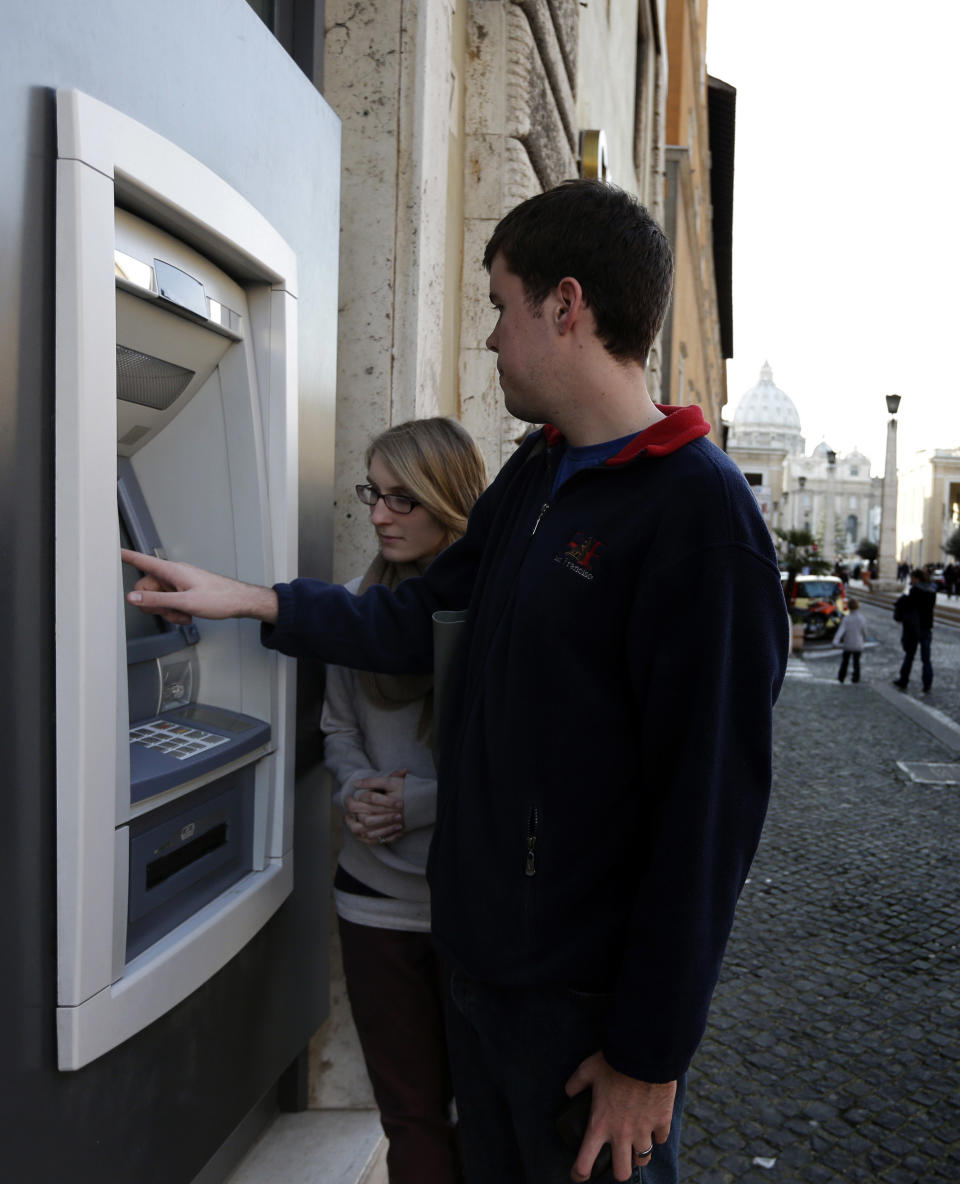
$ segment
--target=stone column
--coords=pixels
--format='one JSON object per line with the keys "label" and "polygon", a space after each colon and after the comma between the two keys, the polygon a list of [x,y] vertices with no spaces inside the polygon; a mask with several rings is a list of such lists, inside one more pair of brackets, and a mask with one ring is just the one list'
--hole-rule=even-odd
{"label": "stone column", "polygon": [[835,538],[836,532],[835,509],[835,478],[837,454],[831,450],[827,457],[826,492],[824,543],[824,559],[837,559]]}
{"label": "stone column", "polygon": [[897,491],[897,420],[895,414],[891,414],[888,425],[882,499],[882,511],[879,556],[878,587],[893,590],[899,587],[896,580],[896,572],[898,559],[896,545]]}
{"label": "stone column", "polygon": [[342,120],[341,231],[336,439],[334,579],[342,582],[364,571],[375,549],[368,516],[356,503],[352,487],[364,477],[364,453],[371,436],[404,419],[457,411],[456,374],[443,375],[444,327],[451,318],[444,292],[448,271],[459,277],[459,265],[451,267],[447,255],[451,141],[459,129],[459,86],[453,66],[454,0],[325,0],[324,94]]}

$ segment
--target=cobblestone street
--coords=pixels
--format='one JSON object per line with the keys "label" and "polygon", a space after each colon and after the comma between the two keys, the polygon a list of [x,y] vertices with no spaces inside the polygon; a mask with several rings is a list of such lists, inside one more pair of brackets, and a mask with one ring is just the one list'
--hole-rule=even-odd
{"label": "cobblestone street", "polygon": [[934,633],[935,684],[930,696],[919,696],[918,669],[906,696],[889,687],[901,660],[898,631],[887,611],[865,609],[876,644],[865,652],[861,684],[837,683],[838,650],[812,649],[793,661],[776,714],[774,793],[764,836],[741,902],[707,1034],[691,1073],[684,1138],[684,1178],[695,1184],[798,1182],[824,1184],[882,1181],[892,1184],[956,1184],[960,1179],[960,874],[957,857],[960,785],[917,782],[897,762],[929,762],[948,765],[933,776],[960,775],[960,693],[960,631],[938,625]]}

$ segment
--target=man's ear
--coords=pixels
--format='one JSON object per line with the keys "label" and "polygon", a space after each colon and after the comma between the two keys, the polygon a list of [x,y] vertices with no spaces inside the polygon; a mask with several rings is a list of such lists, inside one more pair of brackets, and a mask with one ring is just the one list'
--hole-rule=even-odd
{"label": "man's ear", "polygon": [[554,320],[561,333],[567,333],[576,323],[586,306],[581,285],[577,279],[568,275],[560,280],[555,290],[556,302],[554,308]]}

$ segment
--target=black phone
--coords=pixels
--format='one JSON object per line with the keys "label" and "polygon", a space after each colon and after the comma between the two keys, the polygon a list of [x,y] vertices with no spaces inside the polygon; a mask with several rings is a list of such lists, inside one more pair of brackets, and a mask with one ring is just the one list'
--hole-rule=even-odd
{"label": "black phone", "polygon": [[[556,1130],[563,1141],[572,1151],[575,1157],[578,1152],[584,1136],[591,1111],[592,1101],[592,1089],[586,1088],[565,1103],[558,1114],[556,1121]],[[612,1161],[611,1144],[605,1142],[594,1162],[590,1178],[595,1179],[611,1169]]]}

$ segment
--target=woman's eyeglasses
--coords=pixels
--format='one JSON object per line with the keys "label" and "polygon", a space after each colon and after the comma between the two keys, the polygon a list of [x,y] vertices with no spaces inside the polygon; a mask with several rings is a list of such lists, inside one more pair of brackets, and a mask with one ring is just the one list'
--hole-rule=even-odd
{"label": "woman's eyeglasses", "polygon": [[356,493],[360,501],[370,507],[375,506],[378,501],[382,499],[389,511],[401,515],[409,514],[420,503],[405,495],[381,493],[376,487],[370,484],[355,486]]}

